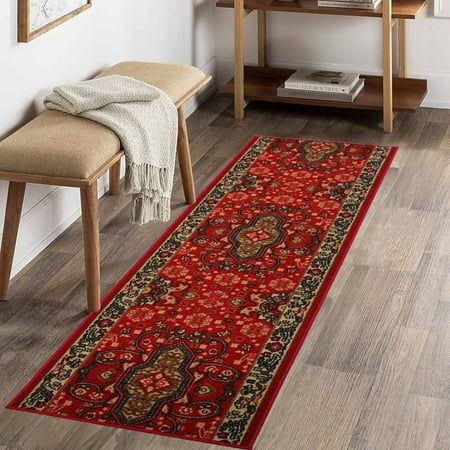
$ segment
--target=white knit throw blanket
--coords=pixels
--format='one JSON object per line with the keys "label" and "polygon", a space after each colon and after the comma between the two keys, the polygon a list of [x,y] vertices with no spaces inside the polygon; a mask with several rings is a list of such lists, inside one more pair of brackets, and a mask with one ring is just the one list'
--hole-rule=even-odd
{"label": "white knit throw blanket", "polygon": [[126,176],[125,187],[126,193],[133,194],[133,199],[130,222],[143,224],[153,220],[166,221],[170,220],[170,201],[173,183],[178,127],[178,119],[176,107],[168,95],[159,89],[141,81],[128,77],[113,75],[55,88],[51,94],[45,98],[44,103],[47,108],[86,118],[101,123],[115,132],[121,141],[126,157]]}

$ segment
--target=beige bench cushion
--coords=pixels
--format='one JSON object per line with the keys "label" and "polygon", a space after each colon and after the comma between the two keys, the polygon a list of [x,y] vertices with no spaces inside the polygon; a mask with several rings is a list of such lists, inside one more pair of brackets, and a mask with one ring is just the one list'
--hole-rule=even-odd
{"label": "beige bench cushion", "polygon": [[46,111],[20,129],[0,144],[0,171],[59,177],[87,179],[98,169],[120,151],[120,142],[115,133],[102,125],[92,121],[55,111]]}
{"label": "beige bench cushion", "polygon": [[[87,179],[111,159],[120,151],[120,141],[113,131],[95,122],[54,111],[46,111],[0,143],[0,171],[58,177]],[[180,105],[195,93],[209,78],[200,70],[190,66],[151,63],[128,62],[119,64],[103,72],[100,76],[115,74],[130,76],[141,80],[160,88],[166,92],[176,104]]]}
{"label": "beige bench cushion", "polygon": [[104,71],[98,76],[118,75],[129,76],[147,83],[159,88],[168,94],[175,104],[179,106],[189,98],[202,86],[210,79],[204,72],[190,65],[181,65],[157,63],[133,62],[122,62]]}

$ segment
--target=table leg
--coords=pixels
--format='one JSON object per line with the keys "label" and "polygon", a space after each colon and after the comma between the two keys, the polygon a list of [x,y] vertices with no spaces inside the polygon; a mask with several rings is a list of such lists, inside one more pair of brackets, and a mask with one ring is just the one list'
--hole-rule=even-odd
{"label": "table leg", "polygon": [[383,111],[384,131],[390,134],[393,130],[393,91],[392,68],[392,0],[384,0],[383,3],[383,80]]}
{"label": "table leg", "polygon": [[267,27],[266,18],[266,11],[262,10],[257,10],[258,16],[258,64],[260,67],[264,67],[267,61],[266,46],[266,25]]}
{"label": "table leg", "polygon": [[235,0],[234,9],[234,87],[235,117],[238,121],[244,118],[245,99],[244,98],[244,18],[245,14],[244,9],[244,0]]}
{"label": "table leg", "polygon": [[399,69],[399,77],[404,78],[407,76],[407,54],[406,56],[407,51],[406,28],[406,19],[398,19],[398,47]]}

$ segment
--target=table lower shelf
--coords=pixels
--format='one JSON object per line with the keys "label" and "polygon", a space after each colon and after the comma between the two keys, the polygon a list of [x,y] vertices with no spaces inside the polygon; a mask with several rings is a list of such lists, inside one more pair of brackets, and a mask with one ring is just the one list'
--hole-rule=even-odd
{"label": "table lower shelf", "polygon": [[[277,96],[277,88],[296,70],[267,67],[261,67],[245,66],[245,99],[250,100],[309,105],[340,108],[371,110],[383,110],[383,86],[382,77],[364,75],[360,76],[365,78],[365,86],[353,103],[282,97]],[[393,99],[394,111],[415,112],[420,106],[427,92],[427,81],[422,79],[402,78],[393,78]],[[218,93],[222,95],[234,95],[234,79],[219,89]]]}

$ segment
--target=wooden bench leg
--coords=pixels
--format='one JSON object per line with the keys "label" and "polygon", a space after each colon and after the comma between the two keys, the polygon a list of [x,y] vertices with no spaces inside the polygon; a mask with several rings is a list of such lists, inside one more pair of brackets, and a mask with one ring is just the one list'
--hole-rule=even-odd
{"label": "wooden bench leg", "polygon": [[189,144],[186,121],[182,107],[178,108],[178,142],[177,146],[179,163],[181,175],[186,202],[189,204],[194,204],[196,200],[195,188]]}
{"label": "wooden bench leg", "polygon": [[20,220],[24,196],[26,184],[17,182],[9,182],[7,202],[5,216],[1,251],[0,258],[0,300],[6,300],[9,284],[15,248]]}
{"label": "wooden bench leg", "polygon": [[119,159],[109,170],[109,194],[112,195],[119,195],[120,193],[120,176],[121,162]]}
{"label": "wooden bench leg", "polygon": [[100,269],[99,246],[98,204],[97,191],[97,182],[95,181],[89,186],[80,188],[81,199],[82,215],[84,242],[87,302],[88,312],[94,312],[99,311],[100,307]]}

